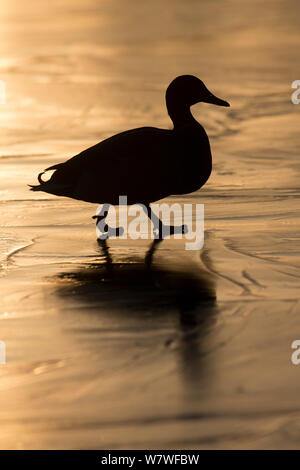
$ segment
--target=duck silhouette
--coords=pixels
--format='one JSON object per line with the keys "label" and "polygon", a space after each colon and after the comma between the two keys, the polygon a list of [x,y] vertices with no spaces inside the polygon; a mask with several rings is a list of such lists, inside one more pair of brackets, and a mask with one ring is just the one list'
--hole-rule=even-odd
{"label": "duck silhouette", "polygon": [[[47,168],[38,175],[39,185],[31,186],[31,191],[41,191],[55,195],[68,197],[92,203],[105,204],[106,206],[119,204],[119,196],[126,195],[128,204],[143,204],[151,221],[156,220],[154,229],[159,239],[163,230],[163,223],[151,211],[150,203],[157,201],[171,195],[179,195],[194,192],[203,186],[209,178],[212,168],[212,160],[209,139],[204,129],[191,114],[190,107],[199,102],[203,102],[228,107],[229,103],[211,93],[200,79],[191,75],[181,75],[172,81],[166,91],[166,107],[174,126],[172,130],[149,127],[143,127],[130,130],[117,134],[85,150],[66,161]],[[42,179],[42,174],[51,170],[55,170],[48,182]],[[108,215],[108,209],[96,217],[97,223]]]}

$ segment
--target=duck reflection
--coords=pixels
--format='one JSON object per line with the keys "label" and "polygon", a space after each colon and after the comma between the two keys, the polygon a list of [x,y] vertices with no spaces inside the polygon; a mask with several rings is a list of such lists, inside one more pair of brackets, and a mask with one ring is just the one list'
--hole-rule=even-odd
{"label": "duck reflection", "polygon": [[[75,271],[60,273],[59,281],[66,280],[70,282],[58,282],[56,286],[56,294],[63,297],[65,302],[68,297],[75,299],[89,306],[93,307],[92,311],[104,316],[109,315],[116,324],[133,326],[138,338],[138,331],[145,331],[149,326],[149,317],[152,331],[154,324],[156,333],[161,328],[169,332],[169,336],[165,339],[164,347],[178,357],[177,362],[180,374],[186,383],[195,384],[201,377],[205,368],[204,363],[207,356],[207,343],[205,339],[209,336],[216,321],[217,307],[215,289],[215,280],[209,272],[197,264],[197,270],[188,265],[176,266],[175,262],[167,266],[162,266],[154,260],[155,254],[161,244],[162,240],[154,240],[148,250],[144,260],[134,260],[130,259],[120,262],[114,261],[106,240],[98,240],[99,257],[96,262],[90,263]],[[205,264],[209,264],[209,256],[206,252]]]}

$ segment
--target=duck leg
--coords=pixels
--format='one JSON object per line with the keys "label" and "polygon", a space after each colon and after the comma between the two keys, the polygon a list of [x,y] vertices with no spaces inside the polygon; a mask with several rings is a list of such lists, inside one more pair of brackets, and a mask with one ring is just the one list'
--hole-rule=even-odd
{"label": "duck leg", "polygon": [[187,228],[186,224],[177,226],[173,225],[167,225],[163,224],[162,220],[153,212],[149,204],[147,204],[144,206],[146,209],[146,213],[149,218],[152,222],[154,226],[153,230],[154,238],[160,240],[166,238],[171,235],[178,234],[182,234],[187,233]]}
{"label": "duck leg", "polygon": [[100,213],[94,216],[91,217],[96,220],[96,226],[100,233],[100,236],[98,236],[98,240],[105,240],[110,237],[115,237],[122,236],[124,231],[123,227],[119,227],[115,228],[111,227],[107,224],[105,220],[108,214],[109,210],[109,206],[106,205],[102,208]]}

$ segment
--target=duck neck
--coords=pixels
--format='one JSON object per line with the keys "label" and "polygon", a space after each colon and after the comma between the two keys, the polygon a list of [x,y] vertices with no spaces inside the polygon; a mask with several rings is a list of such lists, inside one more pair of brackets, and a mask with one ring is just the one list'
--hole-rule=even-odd
{"label": "duck neck", "polygon": [[188,105],[186,105],[179,103],[174,103],[170,102],[167,98],[166,102],[168,113],[174,125],[174,128],[182,127],[182,126],[195,123],[195,120],[192,114]]}

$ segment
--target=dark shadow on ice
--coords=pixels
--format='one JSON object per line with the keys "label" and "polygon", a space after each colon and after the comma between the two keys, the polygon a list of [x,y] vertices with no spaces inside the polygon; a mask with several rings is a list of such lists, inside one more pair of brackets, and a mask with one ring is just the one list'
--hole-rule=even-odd
{"label": "dark shadow on ice", "polygon": [[106,241],[99,241],[99,262],[90,263],[77,270],[69,272],[62,272],[56,279],[56,294],[64,303],[76,301],[84,306],[83,313],[100,315],[116,324],[136,329],[137,340],[139,332],[148,328],[150,318],[151,329],[155,325],[155,331],[159,331],[162,324],[164,331],[170,327],[170,335],[163,346],[178,355],[179,361],[179,368],[185,383],[195,384],[201,377],[207,354],[207,346],[204,340],[211,332],[215,324],[217,312],[217,308],[214,277],[199,265],[197,272],[189,266],[161,266],[152,260],[162,240],[153,240],[144,260],[114,262]]}

